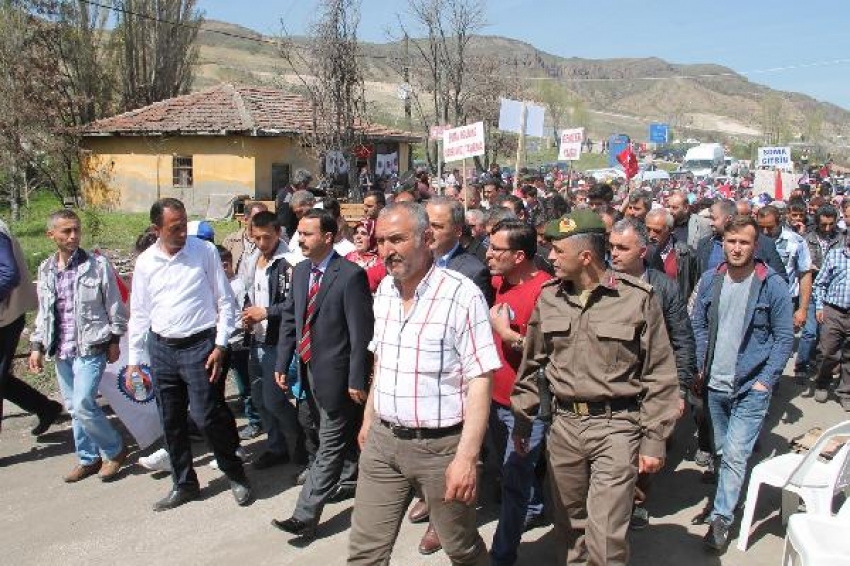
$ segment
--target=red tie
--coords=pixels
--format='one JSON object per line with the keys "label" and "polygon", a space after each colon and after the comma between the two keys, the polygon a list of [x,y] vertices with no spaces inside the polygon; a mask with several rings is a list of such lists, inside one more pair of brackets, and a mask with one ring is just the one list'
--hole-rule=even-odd
{"label": "red tie", "polygon": [[298,348],[298,353],[301,359],[305,364],[310,362],[311,357],[311,325],[312,319],[315,309],[316,296],[319,289],[322,273],[317,267],[313,267],[310,286],[308,291],[307,302],[303,332]]}

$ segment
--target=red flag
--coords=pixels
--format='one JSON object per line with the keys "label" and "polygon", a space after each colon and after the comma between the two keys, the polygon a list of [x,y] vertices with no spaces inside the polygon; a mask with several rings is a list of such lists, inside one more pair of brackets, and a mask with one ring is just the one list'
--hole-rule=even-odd
{"label": "red flag", "polygon": [[638,173],[639,169],[637,158],[630,146],[626,146],[626,148],[617,155],[617,160],[622,165],[628,181]]}
{"label": "red flag", "polygon": [[783,183],[782,179],[781,170],[776,170],[775,183],[775,200],[783,200],[784,196],[783,195]]}

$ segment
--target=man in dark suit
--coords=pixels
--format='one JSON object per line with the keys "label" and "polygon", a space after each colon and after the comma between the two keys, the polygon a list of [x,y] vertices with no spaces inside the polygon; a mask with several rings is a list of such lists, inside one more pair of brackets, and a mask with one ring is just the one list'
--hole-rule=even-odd
{"label": "man in dark suit", "polygon": [[289,519],[271,522],[279,529],[309,539],[313,536],[323,508],[333,494],[346,462],[356,461],[356,437],[367,392],[366,382],[370,364],[367,346],[372,337],[374,321],[371,296],[365,272],[361,268],[338,255],[333,248],[338,226],[333,216],[324,210],[314,209],[303,216],[298,226],[300,248],[306,259],[295,266],[292,277],[292,291],[285,302],[280,325],[275,377],[279,386],[286,389],[286,373],[295,352],[300,356],[299,380],[312,413],[318,417],[318,446],[314,461],[310,467],[293,514]]}
{"label": "man in dark suit", "polygon": [[475,256],[465,250],[460,241],[465,223],[463,206],[460,202],[443,197],[434,197],[428,201],[427,211],[431,227],[434,234],[434,241],[431,248],[433,252],[436,267],[450,269],[458,272],[470,279],[482,290],[489,306],[493,305],[493,290],[490,284],[490,273],[486,266]]}

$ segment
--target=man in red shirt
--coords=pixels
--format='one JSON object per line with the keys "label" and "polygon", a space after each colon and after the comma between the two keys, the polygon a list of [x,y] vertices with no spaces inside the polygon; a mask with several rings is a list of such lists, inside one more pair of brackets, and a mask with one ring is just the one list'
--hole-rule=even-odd
{"label": "man in red shirt", "polygon": [[543,524],[543,503],[541,486],[534,471],[541,454],[545,423],[538,419],[534,420],[527,454],[523,456],[514,451],[512,439],[514,423],[510,400],[518,368],[522,359],[527,325],[543,286],[551,277],[546,273],[537,269],[534,260],[537,245],[536,230],[526,223],[515,219],[500,220],[492,230],[486,257],[491,274],[495,297],[494,305],[491,309],[491,319],[497,351],[503,366],[494,372],[491,409],[489,419],[489,433],[502,464],[502,501],[499,520],[490,551],[493,564],[506,565],[515,563],[522,533],[529,528]]}

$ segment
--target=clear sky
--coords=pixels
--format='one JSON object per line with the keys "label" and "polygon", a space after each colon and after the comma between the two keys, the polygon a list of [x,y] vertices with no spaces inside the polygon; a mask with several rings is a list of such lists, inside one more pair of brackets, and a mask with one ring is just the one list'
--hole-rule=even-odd
{"label": "clear sky", "polygon": [[[510,37],[525,41],[544,51],[567,57],[601,58],[654,56],[676,63],[717,63],[746,74],[750,80],[783,90],[797,91],[850,109],[850,0],[644,0],[640,2],[627,0],[485,0],[487,25],[481,33]],[[304,33],[316,12],[318,0],[198,0],[198,6],[208,18],[239,24],[269,35],[280,34],[282,19],[291,33]],[[388,40],[387,30],[396,25],[400,14],[404,20],[407,2],[403,0],[362,0],[360,36],[364,41],[383,42]]]}

